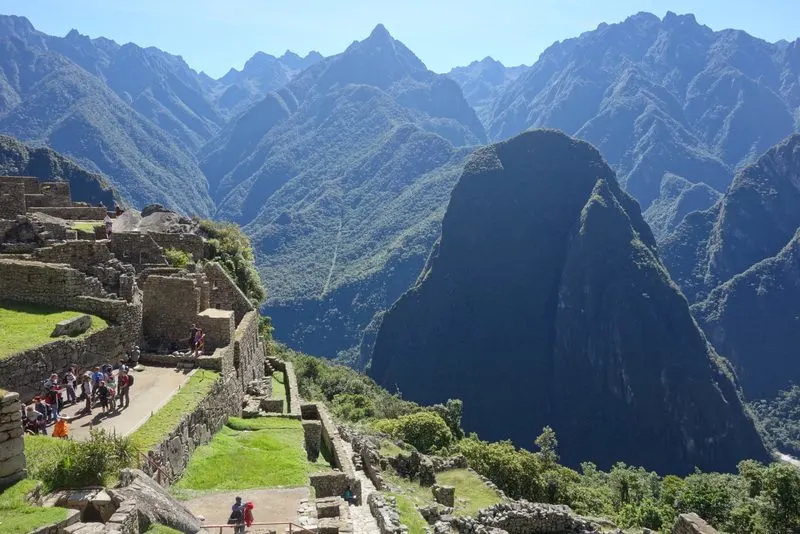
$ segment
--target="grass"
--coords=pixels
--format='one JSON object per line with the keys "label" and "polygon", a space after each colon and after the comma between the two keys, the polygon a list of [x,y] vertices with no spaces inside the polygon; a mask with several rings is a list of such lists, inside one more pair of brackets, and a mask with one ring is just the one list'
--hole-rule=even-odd
{"label": "grass", "polygon": [[26,534],[40,527],[63,520],[67,517],[68,510],[61,508],[44,508],[31,505],[26,501],[26,496],[39,484],[35,480],[25,479],[10,487],[0,494],[0,531],[4,534]]}
{"label": "grass", "polygon": [[230,418],[227,426],[217,433],[209,444],[197,448],[190,460],[182,478],[174,486],[176,495],[181,498],[189,498],[198,492],[255,488],[308,486],[308,475],[331,467],[321,462],[313,463],[308,461],[304,446],[304,438],[301,421],[271,417],[255,419]]}
{"label": "grass", "polygon": [[436,474],[437,481],[440,485],[456,487],[455,497],[456,496],[454,515],[459,516],[472,516],[482,509],[498,503],[502,501],[499,495],[482,481],[477,474],[466,469],[455,469],[442,472]]}
{"label": "grass", "polygon": [[67,441],[53,438],[49,436],[36,435],[36,436],[26,434],[24,437],[24,444],[28,474],[34,478],[61,460],[63,451],[69,446]]}
{"label": "grass", "polygon": [[[75,311],[66,311],[44,306],[22,303],[0,302],[0,359],[7,358],[15,354],[62,338],[52,338],[50,335],[58,322],[78,316],[83,313]],[[92,325],[88,331],[75,338],[83,338],[104,329],[108,326],[106,321],[92,314]]]}
{"label": "grass", "polygon": [[277,371],[272,374],[272,399],[281,399],[286,400],[287,397],[286,393],[285,378],[284,372]]}
{"label": "grass", "polygon": [[161,524],[152,524],[145,532],[147,534],[181,534],[181,532]]}
{"label": "grass", "polygon": [[78,230],[88,232],[93,234],[95,231],[95,227],[99,226],[103,227],[103,221],[75,221],[71,226],[74,230]]}
{"label": "grass", "polygon": [[401,523],[408,527],[408,534],[425,534],[428,524],[416,508],[412,500],[405,495],[394,493],[390,493],[389,495],[396,498],[397,509]]}
{"label": "grass", "polygon": [[393,442],[387,439],[381,440],[379,451],[382,456],[389,457],[395,457],[402,453],[407,452]]}
{"label": "grass", "polygon": [[159,443],[177,426],[184,416],[193,411],[212,388],[219,378],[219,374],[213,371],[198,369],[170,401],[153,415],[138,429],[130,436],[134,446],[143,452],[148,451]]}

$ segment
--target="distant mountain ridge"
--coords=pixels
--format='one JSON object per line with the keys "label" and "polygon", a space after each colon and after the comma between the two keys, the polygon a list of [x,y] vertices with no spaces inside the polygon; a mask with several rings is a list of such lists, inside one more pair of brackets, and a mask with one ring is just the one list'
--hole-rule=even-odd
{"label": "distant mountain ridge", "polygon": [[466,66],[453,68],[447,75],[459,84],[467,101],[475,110],[478,117],[484,125],[488,126],[494,102],[510,83],[514,81],[529,67],[524,65],[508,67],[488,56],[480,61],[474,61]]}

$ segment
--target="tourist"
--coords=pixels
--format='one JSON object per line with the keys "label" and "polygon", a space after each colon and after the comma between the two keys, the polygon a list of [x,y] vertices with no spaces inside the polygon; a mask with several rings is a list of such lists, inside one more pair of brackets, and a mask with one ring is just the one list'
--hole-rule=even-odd
{"label": "tourist", "polygon": [[49,419],[51,414],[51,410],[48,404],[46,404],[43,398],[39,396],[35,396],[33,400],[34,400],[34,404],[35,410],[41,414],[44,418],[45,422]]}
{"label": "tourist", "polygon": [[140,349],[138,345],[134,345],[133,349],[130,354],[129,362],[132,368],[135,368],[138,364],[141,354]]}
{"label": "tourist", "polygon": [[112,371],[112,374],[107,375],[106,386],[108,390],[108,398],[110,407],[109,411],[116,411],[117,407],[117,392],[118,390],[116,381]]}
{"label": "tourist", "polygon": [[50,421],[55,422],[58,418],[61,405],[61,393],[60,395],[61,388],[58,382],[58,374],[52,374],[49,380],[45,382],[47,390],[45,397],[46,402],[50,410]]}
{"label": "tourist", "polygon": [[67,397],[67,401],[72,404],[76,404],[76,372],[75,367],[71,367],[64,377],[64,381],[66,389]]}
{"label": "tourist", "polygon": [[127,366],[122,366],[118,377],[119,387],[119,404],[121,408],[123,405],[128,408],[130,401],[129,392],[134,380],[132,375],[131,375]]}
{"label": "tourist", "polygon": [[234,530],[234,534],[242,534],[245,532],[244,517],[244,508],[241,497],[236,496],[234,504],[230,515],[226,524],[235,525]]}
{"label": "tourist", "polygon": [[81,385],[81,391],[86,403],[83,412],[90,414],[92,413],[92,401],[93,395],[92,378],[92,374],[88,371],[83,377]]}
{"label": "tourist", "polygon": [[201,356],[203,352],[205,343],[205,334],[202,328],[198,329],[196,345],[195,350],[196,348],[196,356]]}
{"label": "tourist", "polygon": [[106,235],[107,240],[108,238],[109,240],[112,232],[113,222],[109,215],[107,213],[104,219],[104,223]]}
{"label": "tourist", "polygon": [[252,511],[254,507],[253,503],[249,500],[244,507],[244,521],[247,528],[251,527],[254,521],[254,519]]}
{"label": "tourist", "polygon": [[344,501],[348,502],[348,504],[355,505],[356,503],[356,499],[351,489],[351,486],[348,485],[344,492],[342,497]]}
{"label": "tourist", "polygon": [[105,380],[101,380],[98,387],[97,391],[97,395],[100,400],[100,402],[102,413],[106,413],[108,406],[109,394],[109,390],[106,384]]}
{"label": "tourist", "polygon": [[104,375],[101,371],[99,366],[94,366],[92,374],[92,393],[93,397],[97,396],[100,385],[100,382],[104,380]]}
{"label": "tourist", "polygon": [[34,404],[28,406],[25,415],[25,430],[36,435],[38,434],[47,435],[46,426],[46,416],[38,411],[37,410]]}
{"label": "tourist", "polygon": [[69,424],[65,418],[60,416],[54,426],[52,436],[56,438],[64,439],[68,439],[69,435]]}
{"label": "tourist", "polygon": [[192,323],[190,330],[189,329],[190,337],[189,335],[190,353],[192,355],[194,355],[196,347],[196,340],[198,329],[196,325]]}

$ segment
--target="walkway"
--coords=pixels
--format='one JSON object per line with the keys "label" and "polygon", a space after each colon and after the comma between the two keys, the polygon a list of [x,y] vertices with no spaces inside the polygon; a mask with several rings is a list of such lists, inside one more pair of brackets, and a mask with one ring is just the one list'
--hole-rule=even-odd
{"label": "walkway", "polygon": [[[186,372],[164,367],[146,367],[143,372],[134,371],[135,382],[130,391],[130,406],[109,415],[102,414],[99,404],[94,404],[92,416],[76,414],[85,407],[83,402],[65,408],[62,413],[71,417],[78,416],[70,425],[70,434],[73,439],[80,440],[87,440],[92,427],[115,432],[120,435],[127,435],[131,433],[144,423],[150,416],[167,402],[179,389],[187,381],[189,376]],[[50,426],[48,433],[53,430]]]}
{"label": "walkway", "polygon": [[[380,532],[380,529],[368,506],[368,496],[378,491],[372,482],[363,470],[355,470],[356,476],[361,481],[362,501],[362,506],[350,506],[350,512],[353,525],[353,534],[372,534]],[[351,444],[343,440],[341,442],[343,446],[346,458],[353,458],[353,450]]]}
{"label": "walkway", "polygon": [[[195,514],[205,518],[204,523],[209,525],[226,523],[236,496],[241,496],[244,503],[250,501],[254,504],[253,514],[256,522],[291,522],[298,524],[298,509],[301,500],[309,498],[309,488],[305,487],[294,488],[255,489],[209,493],[183,503]],[[261,534],[271,530],[277,530],[282,534],[284,529],[273,527],[260,527],[254,526],[247,530],[247,534]],[[227,529],[223,532],[233,533],[231,529]]]}

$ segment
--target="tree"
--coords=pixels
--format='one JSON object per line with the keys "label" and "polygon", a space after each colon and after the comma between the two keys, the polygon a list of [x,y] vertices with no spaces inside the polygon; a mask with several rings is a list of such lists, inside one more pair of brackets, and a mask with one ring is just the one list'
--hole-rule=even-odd
{"label": "tree", "polygon": [[789,464],[777,461],[766,468],[763,475],[763,489],[760,498],[762,512],[768,531],[775,534],[791,534],[800,532],[800,470]]}
{"label": "tree", "polygon": [[463,402],[458,399],[448,399],[445,405],[439,404],[432,406],[432,410],[439,414],[449,427],[455,439],[459,439],[463,438],[464,434],[461,424],[463,412]]}
{"label": "tree", "polygon": [[541,434],[536,438],[535,443],[540,450],[539,453],[545,467],[545,469],[553,468],[558,462],[559,458],[557,453],[558,441],[554,430],[549,426],[545,426],[543,429]]}

